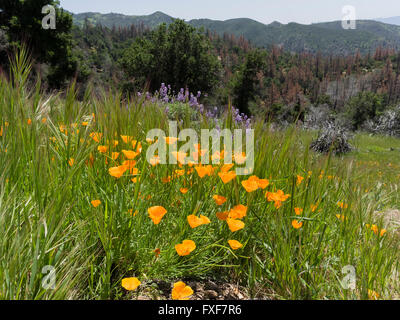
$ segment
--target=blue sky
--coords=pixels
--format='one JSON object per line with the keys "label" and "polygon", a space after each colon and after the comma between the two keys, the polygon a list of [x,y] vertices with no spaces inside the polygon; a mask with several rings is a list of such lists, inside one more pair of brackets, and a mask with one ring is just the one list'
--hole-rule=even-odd
{"label": "blue sky", "polygon": [[246,0],[149,0],[145,1],[131,0],[61,0],[61,6],[70,11],[77,13],[85,12],[120,13],[131,15],[143,15],[152,13],[156,11],[161,11],[174,17],[181,18],[188,20],[198,18],[206,18],[222,20],[244,17],[251,18],[264,23],[270,23],[275,20],[283,23],[294,22],[307,23],[338,20],[342,20],[342,8],[346,5],[355,6],[358,19],[365,19],[400,16],[400,0]]}

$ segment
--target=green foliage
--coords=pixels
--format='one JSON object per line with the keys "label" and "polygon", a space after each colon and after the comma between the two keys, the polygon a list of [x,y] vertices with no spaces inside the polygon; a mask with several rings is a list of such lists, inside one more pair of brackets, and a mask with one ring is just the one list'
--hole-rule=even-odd
{"label": "green foliage", "polygon": [[[6,30],[12,46],[20,47],[22,43],[26,43],[32,51],[33,58],[39,62],[49,64],[51,67],[48,75],[49,85],[58,87],[64,84],[65,79],[72,77],[76,71],[77,63],[72,51],[72,37],[71,33],[72,23],[72,17],[67,13],[58,7],[58,1],[50,0],[13,0],[9,1],[2,1],[0,5],[2,12],[2,19],[0,22],[0,26]],[[41,11],[45,5],[53,5],[56,9],[56,30],[46,30],[42,28],[42,19],[44,16]]]}
{"label": "green foliage", "polygon": [[245,61],[240,68],[233,80],[233,84],[234,104],[241,112],[246,114],[250,114],[249,105],[248,107],[249,101],[253,99],[255,92],[256,86],[257,80],[258,82],[257,75],[258,73],[263,71],[266,65],[266,52],[261,50],[253,50],[247,54]]}
{"label": "green foliage", "polygon": [[370,92],[361,92],[356,96],[350,99],[346,106],[347,117],[350,121],[353,130],[357,130],[361,128],[364,123],[368,120],[373,120],[377,116],[381,115],[385,108],[385,95],[377,94]]}
{"label": "green foliage", "polygon": [[182,120],[186,120],[187,122],[194,121],[198,121],[199,119],[199,114],[188,104],[187,103],[175,102],[176,103],[171,103],[167,105],[168,110],[167,114],[169,119],[172,120],[178,121]]}
{"label": "green foliage", "polygon": [[217,82],[220,69],[220,65],[216,57],[211,52],[212,48],[210,42],[201,32],[190,26],[181,20],[175,20],[168,28],[165,24],[161,25],[146,38],[137,39],[128,50],[125,51],[121,60],[121,64],[127,76],[135,79],[137,86],[143,87],[146,82],[149,82],[151,90],[156,90],[161,83],[166,83],[171,85],[174,90],[186,87],[208,92],[212,89]]}

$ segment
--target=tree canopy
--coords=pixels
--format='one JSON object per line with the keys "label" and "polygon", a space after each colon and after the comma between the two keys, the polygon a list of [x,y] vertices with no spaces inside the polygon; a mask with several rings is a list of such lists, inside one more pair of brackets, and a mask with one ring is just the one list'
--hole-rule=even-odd
{"label": "tree canopy", "polygon": [[[0,0],[0,27],[6,31],[11,46],[17,47],[24,43],[30,48],[33,57],[36,61],[50,65],[48,79],[50,86],[59,86],[63,84],[64,80],[73,76],[76,70],[77,64],[72,52],[72,36],[71,32],[72,24],[72,16],[59,7],[59,2],[52,0]],[[46,16],[42,12],[42,8],[47,5],[52,5],[56,11],[56,29],[44,29],[42,26],[42,19]]]}
{"label": "tree canopy", "polygon": [[221,67],[217,57],[211,53],[212,48],[209,40],[202,32],[187,24],[182,20],[177,19],[170,25],[163,24],[153,31],[146,38],[139,38],[133,43],[131,47],[124,52],[120,62],[127,76],[134,79],[137,87],[144,86],[147,82],[152,90],[156,90],[163,83],[169,84],[175,90],[186,87],[207,92],[213,88],[217,82]]}

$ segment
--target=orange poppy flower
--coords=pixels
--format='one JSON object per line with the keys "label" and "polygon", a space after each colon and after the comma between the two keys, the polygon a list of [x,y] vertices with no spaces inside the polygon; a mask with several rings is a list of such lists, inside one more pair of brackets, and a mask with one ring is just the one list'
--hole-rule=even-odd
{"label": "orange poppy flower", "polygon": [[93,207],[98,208],[96,207],[100,206],[101,202],[100,200],[93,200],[92,202],[91,200],[91,205],[92,203]]}
{"label": "orange poppy flower", "polygon": [[229,213],[229,218],[234,219],[240,219],[244,218],[247,214],[248,207],[247,207],[243,205],[238,205],[231,209]]}
{"label": "orange poppy flower", "polygon": [[203,223],[203,225],[210,224],[211,222],[209,218],[203,215],[200,215],[200,217]]}
{"label": "orange poppy flower", "polygon": [[296,183],[298,187],[303,181],[304,179],[305,178],[299,175],[297,175],[297,182]]}
{"label": "orange poppy flower", "polygon": [[104,154],[105,153],[107,152],[108,148],[107,146],[98,146],[98,150],[99,152]]}
{"label": "orange poppy flower", "polygon": [[211,165],[205,166],[199,165],[201,166],[196,166],[195,169],[198,174],[200,178],[204,178],[206,175],[210,176],[212,175],[212,171],[213,169]]}
{"label": "orange poppy flower", "polygon": [[127,159],[130,160],[134,160],[138,155],[138,153],[134,151],[122,150],[122,152]]}
{"label": "orange poppy flower", "polygon": [[343,209],[347,209],[348,208],[348,204],[346,204],[343,202],[338,202],[338,204],[337,204],[339,208]]}
{"label": "orange poppy flower", "polygon": [[175,283],[173,288],[172,291],[172,299],[175,300],[189,300],[190,298],[193,294],[194,293],[192,289],[183,282],[180,281],[180,282]]}
{"label": "orange poppy flower", "polygon": [[236,178],[236,173],[234,171],[230,171],[228,172],[222,172],[218,173],[219,176],[225,185],[231,181]]}
{"label": "orange poppy flower", "polygon": [[112,158],[114,161],[118,159],[120,153],[118,152],[113,152],[112,154]]}
{"label": "orange poppy flower", "polygon": [[275,208],[278,209],[282,206],[282,202],[286,201],[290,196],[291,195],[286,194],[281,190],[279,190],[275,193],[267,192],[265,196],[269,202],[275,202]]}
{"label": "orange poppy flower", "polygon": [[103,135],[101,134],[103,133],[100,133],[94,132],[90,134],[90,136],[95,142],[99,143]]}
{"label": "orange poppy flower", "polygon": [[188,189],[186,188],[180,188],[180,192],[183,194],[186,194],[188,191]]}
{"label": "orange poppy flower", "polygon": [[30,119],[28,119],[27,122],[28,125],[31,125],[32,124],[32,120]]}
{"label": "orange poppy flower", "polygon": [[216,215],[218,219],[222,221],[226,221],[229,216],[229,212],[217,212]]}
{"label": "orange poppy flower", "polygon": [[295,209],[295,213],[298,217],[299,216],[303,213],[304,210],[300,208],[295,208],[294,211]]}
{"label": "orange poppy flower", "polygon": [[228,242],[230,246],[233,250],[237,250],[243,247],[243,245],[239,242],[235,240],[229,240]]}
{"label": "orange poppy flower", "polygon": [[227,200],[228,199],[224,197],[219,195],[214,195],[213,198],[214,199],[216,204],[219,206],[223,205]]}
{"label": "orange poppy flower", "polygon": [[150,163],[153,167],[161,163],[159,162],[161,161],[159,156],[155,156],[150,159]]}
{"label": "orange poppy flower", "polygon": [[71,157],[68,161],[69,166],[72,167],[74,164],[75,160],[72,158]]}
{"label": "orange poppy flower", "polygon": [[137,175],[139,172],[140,171],[136,168],[135,167],[137,163],[135,160],[128,160],[124,161],[121,167],[124,167],[126,171],[129,170],[132,175]]}
{"label": "orange poppy flower", "polygon": [[194,241],[190,240],[184,240],[181,244],[175,245],[175,248],[179,256],[186,256],[188,255],[196,249],[196,246]]}
{"label": "orange poppy flower", "polygon": [[176,170],[175,173],[177,176],[184,176],[185,174],[185,170]]}
{"label": "orange poppy flower", "polygon": [[168,145],[174,145],[178,140],[178,138],[174,137],[164,137],[165,140]]}
{"label": "orange poppy flower", "polygon": [[293,228],[298,229],[302,228],[303,224],[303,222],[300,222],[296,220],[293,220],[292,223]]}
{"label": "orange poppy flower", "polygon": [[158,248],[154,250],[154,252],[157,259],[161,253],[161,250]]}
{"label": "orange poppy flower", "polygon": [[226,219],[226,220],[230,230],[232,231],[230,232],[235,232],[240,230],[244,228],[245,226],[245,225],[241,220],[237,220],[229,218]]}
{"label": "orange poppy flower", "polygon": [[109,168],[109,174],[114,177],[118,179],[122,177],[127,170],[126,166],[117,166],[119,167],[115,167]]}
{"label": "orange poppy flower", "polygon": [[185,165],[186,163],[186,161],[187,153],[183,152],[171,152],[171,153],[174,157],[180,164]]}
{"label": "orange poppy flower", "polygon": [[258,184],[259,188],[264,189],[266,189],[270,184],[269,180],[267,179],[258,179]]}
{"label": "orange poppy flower", "polygon": [[88,126],[89,122],[82,122],[82,126]]}
{"label": "orange poppy flower", "polygon": [[379,298],[379,294],[375,291],[369,289],[368,292],[369,301],[370,300],[378,300]]}
{"label": "orange poppy flower", "polygon": [[187,217],[188,222],[192,229],[196,228],[202,225],[210,224],[211,222],[208,217],[206,217],[203,215],[200,216],[200,218],[194,215],[191,215]]}
{"label": "orange poppy flower", "polygon": [[3,126],[1,126],[0,129],[0,138],[3,134]]}
{"label": "orange poppy flower", "polygon": [[133,291],[137,289],[137,287],[142,283],[136,278],[126,278],[122,279],[122,287],[127,290],[129,291]]}
{"label": "orange poppy flower", "polygon": [[164,207],[160,206],[155,206],[148,209],[149,216],[152,220],[155,225],[158,225],[167,212],[167,211]]}
{"label": "orange poppy flower", "polygon": [[318,204],[311,204],[311,206],[310,207],[312,212],[315,212],[318,207]]}
{"label": "orange poppy flower", "polygon": [[234,164],[225,164],[225,166],[224,164],[220,170],[220,172],[225,173],[229,172],[234,166]]}
{"label": "orange poppy flower", "polygon": [[246,159],[246,156],[244,152],[240,153],[238,153],[234,155],[234,157],[235,163],[240,165],[245,163]]}
{"label": "orange poppy flower", "polygon": [[376,235],[380,235],[382,237],[388,232],[386,231],[388,230],[384,229],[379,230],[379,227],[376,225],[372,225],[371,227],[368,223],[366,226],[372,230]]}
{"label": "orange poppy flower", "polygon": [[161,179],[162,183],[166,184],[167,183],[171,182],[171,178],[172,179],[169,175],[168,177],[165,177]]}
{"label": "orange poppy flower", "polygon": [[123,142],[127,144],[133,140],[134,139],[130,136],[125,135],[121,135],[121,140],[122,138]]}
{"label": "orange poppy flower", "polygon": [[250,179],[242,181],[242,185],[248,193],[250,193],[258,190],[259,188],[258,181],[254,179]]}

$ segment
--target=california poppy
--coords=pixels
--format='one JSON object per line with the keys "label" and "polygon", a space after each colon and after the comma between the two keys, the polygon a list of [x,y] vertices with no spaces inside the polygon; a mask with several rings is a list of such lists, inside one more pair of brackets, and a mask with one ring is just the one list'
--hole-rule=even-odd
{"label": "california poppy", "polygon": [[121,140],[122,138],[123,142],[127,144],[133,140],[133,138],[129,136],[125,135],[121,135]]}
{"label": "california poppy", "polygon": [[248,193],[250,193],[258,190],[259,188],[258,181],[254,179],[249,179],[241,182],[242,185]]}
{"label": "california poppy", "polygon": [[216,215],[218,219],[222,221],[226,221],[229,215],[229,212],[217,212]]}
{"label": "california poppy", "polygon": [[105,153],[107,152],[108,148],[107,146],[98,146],[98,150],[99,152],[104,154]]}
{"label": "california poppy", "polygon": [[229,240],[228,242],[230,246],[233,250],[237,250],[243,247],[243,245],[239,242],[235,240]]}
{"label": "california poppy", "polygon": [[167,211],[164,207],[160,206],[155,206],[148,209],[149,216],[152,220],[155,225],[158,225],[167,212]]}
{"label": "california poppy", "polygon": [[241,220],[237,220],[229,218],[226,219],[228,220],[226,220],[230,230],[232,231],[230,232],[235,232],[240,230],[244,228],[245,226],[245,225]]}
{"label": "california poppy", "polygon": [[244,218],[247,214],[247,212],[248,208],[246,206],[242,205],[238,205],[231,209],[229,213],[229,218],[234,219],[240,219]]}
{"label": "california poppy", "polygon": [[379,295],[376,291],[370,290],[368,290],[368,294],[369,300],[377,300],[379,299]]}
{"label": "california poppy", "polygon": [[294,211],[295,209],[295,213],[298,217],[299,216],[303,213],[303,209],[299,208],[295,208]]}
{"label": "california poppy", "polygon": [[227,200],[228,199],[224,197],[219,195],[214,195],[213,198],[218,206],[220,206],[224,204]]}
{"label": "california poppy", "polygon": [[200,166],[196,166],[195,169],[198,174],[200,178],[204,178],[206,175],[211,176],[212,172],[212,166],[210,165],[206,166],[198,165]]}
{"label": "california poppy", "polygon": [[238,153],[234,155],[234,157],[235,163],[240,165],[245,163],[246,159],[246,156],[244,152],[240,153]]}
{"label": "california poppy", "polygon": [[302,182],[304,179],[305,178],[299,175],[297,175],[297,182],[296,183],[298,187]]}
{"label": "california poppy", "polygon": [[122,287],[129,291],[133,291],[137,289],[137,287],[142,283],[136,278],[125,278],[123,279],[122,280]]}
{"label": "california poppy", "polygon": [[119,156],[120,153],[118,152],[113,152],[112,154],[112,158],[113,160],[117,160]]}
{"label": "california poppy", "polygon": [[134,151],[122,150],[122,152],[127,159],[130,160],[134,160],[138,155],[138,153]]}
{"label": "california poppy", "polygon": [[228,172],[222,172],[218,173],[219,176],[225,185],[231,181],[236,178],[236,173],[234,171],[230,171]]}
{"label": "california poppy", "polygon": [[194,241],[190,240],[185,240],[180,244],[175,245],[175,248],[179,256],[186,256],[188,255],[196,249],[196,245]]}
{"label": "california poppy", "polygon": [[179,163],[183,165],[186,164],[185,160],[186,162],[187,153],[183,152],[173,152],[171,153]]}
{"label": "california poppy", "polygon": [[302,228],[303,224],[303,222],[300,222],[296,220],[293,220],[292,223],[293,228],[298,229]]}
{"label": "california poppy", "polygon": [[348,204],[347,204],[343,202],[338,202],[338,204],[337,204],[339,208],[343,209],[347,209],[348,208]]}
{"label": "california poppy", "polygon": [[191,215],[187,217],[188,222],[192,229],[196,228],[202,225],[209,224],[212,222],[206,217],[202,215],[199,217],[198,217],[194,215]]}
{"label": "california poppy", "polygon": [[188,191],[188,189],[186,188],[180,188],[180,192],[183,194],[186,194]]}
{"label": "california poppy", "polygon": [[99,200],[93,200],[92,202],[91,200],[91,205],[92,203],[93,207],[97,208],[101,203],[101,201]]}
{"label": "california poppy", "polygon": [[126,166],[117,166],[119,167],[115,167],[109,168],[109,174],[114,177],[118,179],[122,177],[127,170],[128,170]]}
{"label": "california poppy", "polygon": [[159,156],[156,156],[152,157],[150,160],[149,159],[150,163],[153,167],[159,164],[160,162],[160,158]]}
{"label": "california poppy", "polygon": [[225,173],[229,172],[234,166],[234,164],[226,164],[222,166],[220,170],[220,172]]}
{"label": "california poppy", "polygon": [[178,138],[172,137],[164,137],[165,140],[168,145],[174,145],[178,140]]}
{"label": "california poppy", "polygon": [[175,283],[173,288],[172,291],[172,299],[175,300],[189,300],[190,298],[193,294],[194,293],[192,289],[183,282],[180,281],[180,282]]}
{"label": "california poppy", "polygon": [[90,134],[90,136],[95,142],[99,143],[103,135],[101,134],[103,133],[100,133],[94,132]]}

